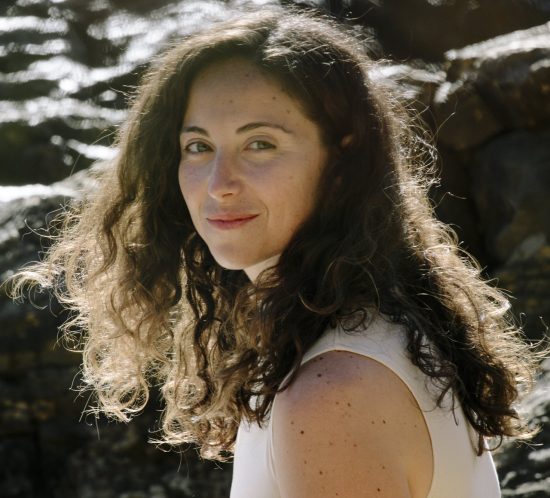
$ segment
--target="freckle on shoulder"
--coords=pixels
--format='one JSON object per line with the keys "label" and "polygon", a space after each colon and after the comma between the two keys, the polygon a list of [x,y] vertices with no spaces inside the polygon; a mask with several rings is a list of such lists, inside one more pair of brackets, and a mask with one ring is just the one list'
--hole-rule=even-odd
{"label": "freckle on shoulder", "polygon": [[288,389],[280,393],[279,399],[283,398],[285,402],[302,406],[311,402],[317,404],[321,398],[331,402],[335,406],[347,407],[348,410],[352,408],[353,400],[344,393],[350,389],[363,385],[365,376],[357,375],[357,364],[362,369],[366,367],[366,357],[339,351],[330,351],[314,358],[302,365],[297,376]]}

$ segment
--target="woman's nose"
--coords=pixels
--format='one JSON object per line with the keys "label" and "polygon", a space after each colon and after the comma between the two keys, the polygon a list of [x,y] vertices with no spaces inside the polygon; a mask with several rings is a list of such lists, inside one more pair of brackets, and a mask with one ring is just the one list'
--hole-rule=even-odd
{"label": "woman's nose", "polygon": [[242,186],[241,180],[237,170],[237,160],[229,154],[221,151],[218,151],[214,160],[212,167],[208,185],[208,192],[210,196],[217,199],[221,199],[238,194]]}

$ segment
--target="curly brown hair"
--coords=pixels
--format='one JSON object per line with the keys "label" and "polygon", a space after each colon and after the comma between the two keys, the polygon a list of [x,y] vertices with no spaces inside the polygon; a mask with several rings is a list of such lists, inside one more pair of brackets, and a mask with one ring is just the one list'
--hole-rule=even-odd
{"label": "curly brown hair", "polygon": [[[53,288],[60,301],[75,312],[64,326],[66,339],[83,350],[83,382],[96,393],[98,409],[125,421],[145,407],[152,382],[160,384],[166,406],[163,416],[163,440],[170,443],[195,442],[205,457],[222,459],[232,448],[242,418],[263,424],[287,374],[291,383],[305,352],[328,327],[341,323],[349,329],[362,329],[370,314],[381,313],[406,326],[411,361],[441,386],[441,398],[452,388],[469,421],[481,437],[519,435],[526,432],[513,406],[521,387],[533,378],[533,362],[530,348],[523,342],[510,316],[507,298],[481,279],[478,267],[459,248],[451,230],[435,219],[427,194],[430,183],[430,149],[385,87],[369,76],[374,65],[353,30],[312,14],[266,11],[244,15],[190,36],[167,51],[146,74],[118,137],[118,157],[98,177],[98,187],[65,217],[64,226],[44,261],[21,271],[13,281],[15,296],[28,284]],[[286,247],[275,267],[264,272],[256,282],[250,282],[242,271],[228,271],[217,264],[196,232],[178,186],[179,134],[192,81],[205,66],[236,55],[247,60],[280,83],[320,128],[330,155],[321,179],[317,206]],[[426,340],[438,351],[435,355],[425,349]]]}

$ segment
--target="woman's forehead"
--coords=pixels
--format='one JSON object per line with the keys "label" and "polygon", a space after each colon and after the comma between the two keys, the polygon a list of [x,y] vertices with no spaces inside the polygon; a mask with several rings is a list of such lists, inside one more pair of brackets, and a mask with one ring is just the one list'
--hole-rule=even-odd
{"label": "woman's forehead", "polygon": [[211,85],[217,84],[221,87],[226,86],[228,82],[236,77],[249,84],[263,81],[267,82],[274,87],[278,87],[280,91],[284,91],[280,78],[271,73],[268,68],[258,66],[258,64],[243,56],[237,55],[209,62],[199,69],[191,82],[191,88],[204,84],[206,80]]}
{"label": "woman's forehead", "polygon": [[238,113],[244,110],[256,111],[259,117],[263,115],[287,115],[291,118],[295,113],[303,114],[300,103],[286,92],[282,85],[274,78],[268,76],[254,64],[244,59],[233,58],[212,64],[199,73],[192,83],[185,114],[185,122],[191,116],[201,116],[210,115],[230,118],[233,113]]}

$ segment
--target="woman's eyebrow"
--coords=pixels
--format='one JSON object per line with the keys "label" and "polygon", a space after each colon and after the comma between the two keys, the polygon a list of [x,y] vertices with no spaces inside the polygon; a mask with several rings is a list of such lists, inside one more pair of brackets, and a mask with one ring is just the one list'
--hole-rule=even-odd
{"label": "woman's eyebrow", "polygon": [[258,128],[263,127],[267,127],[277,129],[282,131],[288,134],[294,134],[294,132],[288,129],[281,125],[275,123],[265,122],[253,122],[242,126],[237,129],[237,133],[241,133],[249,131]]}
{"label": "woman's eyebrow", "polygon": [[207,136],[209,136],[208,132],[204,129],[200,127],[196,126],[189,126],[187,127],[182,127],[180,134],[181,133],[192,133],[190,132],[201,134]]}
{"label": "woman's eyebrow", "polygon": [[[242,133],[253,130],[257,128],[266,127],[273,128],[282,131],[293,136],[294,132],[281,125],[275,123],[265,122],[252,122],[238,128],[236,133]],[[208,137],[209,133],[203,128],[196,126],[185,126],[181,128],[181,133],[197,133]]]}

